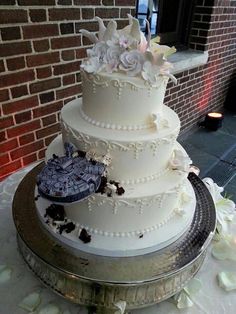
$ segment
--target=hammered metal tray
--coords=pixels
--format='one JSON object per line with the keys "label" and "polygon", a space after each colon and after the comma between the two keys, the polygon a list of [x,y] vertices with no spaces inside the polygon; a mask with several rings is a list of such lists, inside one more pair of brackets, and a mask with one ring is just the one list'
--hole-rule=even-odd
{"label": "hammered metal tray", "polygon": [[142,306],[147,306],[161,301],[173,295],[183,288],[199,269],[204,259],[207,247],[211,240],[215,230],[216,216],[214,204],[208,190],[200,179],[193,173],[189,173],[189,179],[194,189],[197,201],[196,211],[191,225],[188,231],[178,240],[164,249],[146,255],[131,257],[105,257],[63,247],[41,228],[37,216],[34,199],[35,179],[44,164],[40,164],[28,173],[19,185],[14,197],[13,206],[13,216],[18,234],[18,243],[22,255],[28,265],[38,278],[62,296],[76,303],[94,306],[104,309],[115,309],[114,304],[120,300],[126,300],[128,310]]}

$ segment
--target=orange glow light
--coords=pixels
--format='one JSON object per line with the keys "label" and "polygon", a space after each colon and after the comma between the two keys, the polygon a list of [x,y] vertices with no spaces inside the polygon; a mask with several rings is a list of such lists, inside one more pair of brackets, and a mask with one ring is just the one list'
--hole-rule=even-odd
{"label": "orange glow light", "polygon": [[221,113],[213,112],[212,113],[208,113],[208,116],[214,118],[222,118],[222,114]]}

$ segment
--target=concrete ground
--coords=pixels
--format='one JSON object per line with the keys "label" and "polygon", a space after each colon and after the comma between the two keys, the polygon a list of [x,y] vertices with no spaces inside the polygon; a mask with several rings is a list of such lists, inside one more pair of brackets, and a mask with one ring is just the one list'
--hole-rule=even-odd
{"label": "concrete ground", "polygon": [[222,127],[216,131],[209,131],[202,127],[199,127],[196,131],[189,135],[180,137],[179,141],[187,151],[193,162],[193,164],[200,168],[200,178],[211,177],[219,186],[223,186],[227,195],[236,203],[236,113],[226,112],[224,118]]}

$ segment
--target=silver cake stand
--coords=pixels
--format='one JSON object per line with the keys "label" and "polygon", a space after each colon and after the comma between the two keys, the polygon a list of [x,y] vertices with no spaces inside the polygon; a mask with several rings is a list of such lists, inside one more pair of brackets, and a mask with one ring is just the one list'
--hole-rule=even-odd
{"label": "silver cake stand", "polygon": [[97,313],[113,313],[117,309],[115,304],[122,300],[127,302],[127,310],[148,306],[167,299],[182,289],[191,278],[196,274],[204,260],[207,247],[213,236],[216,224],[216,216],[214,204],[208,190],[199,178],[194,173],[190,173],[189,179],[195,191],[197,202],[195,214],[189,230],[178,240],[164,249],[148,254],[132,257],[103,257],[63,247],[57,242],[41,227],[37,216],[34,197],[36,177],[44,164],[40,164],[28,173],[19,185],[14,197],[13,206],[13,215],[16,228],[19,248],[22,255],[29,267],[42,282],[60,295],[73,302],[88,306],[97,308]]}

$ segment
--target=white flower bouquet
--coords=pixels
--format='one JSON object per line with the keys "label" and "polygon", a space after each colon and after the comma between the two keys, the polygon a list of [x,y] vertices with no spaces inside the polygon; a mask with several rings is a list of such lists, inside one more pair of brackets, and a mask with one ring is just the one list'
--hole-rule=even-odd
{"label": "white flower bouquet", "polygon": [[120,30],[117,30],[117,23],[113,20],[110,21],[106,28],[101,18],[97,17],[95,18],[99,24],[99,29],[98,36],[84,29],[80,30],[83,36],[87,37],[94,44],[93,48],[87,50],[87,54],[88,58],[82,62],[81,68],[86,72],[95,74],[104,71],[110,73],[117,71],[125,73],[129,76],[138,76],[153,86],[157,85],[159,76],[167,76],[176,84],[176,79],[170,72],[172,65],[165,59],[177,50],[175,48],[157,44],[154,40],[151,40],[150,26],[147,20],[148,35],[146,40],[144,35],[140,30],[139,24],[138,20],[130,15],[128,15],[129,19],[129,25]]}

